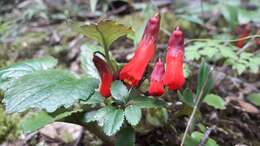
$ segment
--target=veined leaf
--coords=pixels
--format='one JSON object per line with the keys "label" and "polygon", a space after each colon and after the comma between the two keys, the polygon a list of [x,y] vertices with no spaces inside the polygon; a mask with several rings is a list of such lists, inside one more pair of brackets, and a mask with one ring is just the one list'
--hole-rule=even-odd
{"label": "veined leaf", "polygon": [[10,113],[13,112],[21,112],[27,109],[31,108],[35,108],[44,109],[48,112],[54,112],[58,108],[62,106],[66,107],[66,108],[72,105],[80,99],[86,100],[94,93],[96,88],[98,88],[98,81],[92,78],[85,77],[80,79],[78,79],[71,73],[67,71],[57,70],[49,70],[45,71],[39,71],[23,76],[18,79],[11,82],[7,88],[3,89],[5,94],[4,102],[6,105],[6,111]]}
{"label": "veined leaf", "polygon": [[117,100],[124,102],[126,102],[126,98],[128,97],[128,91],[126,86],[120,81],[114,81],[111,86],[111,93],[114,99],[115,98]]}
{"label": "veined leaf", "polygon": [[116,142],[115,141],[115,146],[134,146],[135,140],[135,136],[134,129],[131,127],[127,127],[122,129],[121,129],[117,135]]}
{"label": "veined leaf", "polygon": [[117,108],[110,107],[110,110],[105,116],[103,127],[104,132],[109,136],[113,135],[114,134],[119,130],[120,130],[121,127],[124,121],[124,111],[120,109],[115,109]]}
{"label": "veined leaf", "polygon": [[7,67],[0,70],[0,82],[2,79],[2,81],[10,79],[16,79],[27,74],[29,74],[33,72],[41,70],[46,70],[55,67],[57,64],[57,60],[52,57],[48,56],[46,57],[45,57],[29,60],[19,62],[11,65]]}
{"label": "veined leaf", "polygon": [[138,124],[141,119],[142,114],[141,109],[137,106],[133,105],[129,105],[131,106],[126,107],[125,112],[124,110],[126,120],[132,125],[134,126]]}
{"label": "veined leaf", "polygon": [[105,107],[103,108],[102,108],[96,111],[92,111],[85,114],[84,119],[85,122],[90,122],[97,121],[99,126],[101,126],[101,128],[104,124],[105,117],[111,110],[111,108],[109,107]]}
{"label": "veined leaf", "polygon": [[80,26],[80,27],[76,29],[81,33],[88,37],[88,38],[92,39],[96,41],[100,44],[105,48],[109,48],[112,43],[120,37],[121,37],[130,33],[133,33],[133,30],[130,28],[111,20],[102,20],[96,24],[92,23],[92,24]]}

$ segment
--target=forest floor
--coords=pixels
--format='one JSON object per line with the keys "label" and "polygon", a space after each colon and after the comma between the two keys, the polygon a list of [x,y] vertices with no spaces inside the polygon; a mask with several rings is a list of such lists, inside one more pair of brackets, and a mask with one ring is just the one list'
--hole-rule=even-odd
{"label": "forest floor", "polygon": [[[90,12],[89,8],[81,8],[77,5],[60,5],[61,0],[53,1],[47,0],[40,3],[29,0],[25,0],[15,4],[5,4],[6,10],[0,11],[0,68],[18,61],[48,55],[56,57],[59,61],[59,66],[63,68],[68,68],[72,71],[80,74],[82,71],[80,68],[80,49],[84,43],[90,41],[68,28],[68,14],[72,21],[82,22],[95,22],[105,17],[117,20],[123,23],[134,19],[136,23],[143,24],[142,14],[145,12],[138,7],[145,7],[140,3],[135,1],[130,8],[130,4],[121,3],[113,4],[113,9],[108,7],[106,12],[101,11],[101,6],[97,7],[100,11]],[[194,127],[194,130],[201,131],[207,127],[212,127],[210,138],[214,139],[220,146],[260,146],[260,107],[248,101],[246,97],[252,93],[259,93],[260,89],[260,72],[252,73],[248,71],[238,74],[229,66],[224,64],[223,58],[217,61],[211,59],[208,63],[213,67],[214,87],[212,92],[222,97],[225,102],[225,109],[221,110],[212,108],[205,104],[201,104],[200,113],[197,119],[199,125]],[[13,139],[9,137],[2,145],[5,146],[15,146],[22,145],[26,141],[28,145],[43,145],[47,143],[52,146],[67,145],[102,145],[102,142],[88,131],[84,131],[80,126],[61,123],[55,123],[40,130],[39,132],[20,136]],[[226,23],[220,15],[222,14],[209,13],[217,20],[208,19],[212,16],[207,16],[203,19],[206,23],[200,24],[178,18],[173,13],[176,9],[166,0],[155,3],[165,20],[163,25],[166,30],[162,32],[158,47],[160,49],[165,49],[167,38],[173,27],[170,23],[183,27],[187,37],[185,43],[192,39],[209,37],[213,34],[219,35],[221,23]],[[138,133],[136,137],[136,145],[145,146],[150,145],[157,146],[161,145],[168,146],[179,145],[181,140],[181,133],[184,133],[189,115],[180,113],[184,110],[180,104],[175,104],[168,113],[168,122],[160,127],[146,125],[146,131]],[[133,54],[135,49],[132,42],[126,38],[122,38],[112,45],[111,52],[118,62],[126,63]],[[197,77],[198,67],[203,59],[193,61],[186,60],[190,67],[190,74],[187,80],[195,85]],[[251,44],[249,51],[259,55],[260,45]],[[250,34],[255,34],[259,32],[260,24],[252,24],[255,30]],[[172,99],[163,99],[173,103],[177,100],[177,95]],[[69,11],[63,11],[64,7]],[[148,5],[148,2],[143,4]]]}

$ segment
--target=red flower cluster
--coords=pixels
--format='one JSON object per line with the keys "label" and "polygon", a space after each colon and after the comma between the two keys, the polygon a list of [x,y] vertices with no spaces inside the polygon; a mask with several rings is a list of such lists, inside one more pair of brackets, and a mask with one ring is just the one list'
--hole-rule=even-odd
{"label": "red flower cluster", "polygon": [[[164,63],[159,59],[155,65],[150,78],[149,94],[155,96],[161,96],[164,92],[164,86],[167,86],[169,90],[177,90],[181,88],[184,84],[185,80],[183,72],[183,61],[184,41],[183,34],[181,30],[177,27],[175,31],[173,31],[168,42],[167,52],[166,57],[166,67],[164,70]],[[150,18],[145,28],[144,33],[132,60],[127,64],[123,67],[119,73],[119,78],[123,81],[130,86],[138,86],[140,81],[143,77],[145,70],[155,54],[156,42],[159,33],[160,23],[160,16],[158,12],[157,14]],[[101,79],[100,91],[103,97],[107,97],[111,96],[110,87],[113,80],[113,76],[112,72],[109,68],[105,61],[98,57],[94,55],[94,63],[99,72]]]}

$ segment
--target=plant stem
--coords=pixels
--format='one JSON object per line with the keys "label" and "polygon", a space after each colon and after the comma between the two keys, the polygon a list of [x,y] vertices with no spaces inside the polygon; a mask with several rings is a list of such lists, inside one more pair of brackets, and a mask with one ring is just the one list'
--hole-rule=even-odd
{"label": "plant stem", "polygon": [[204,92],[204,88],[205,88],[208,81],[209,75],[211,73],[209,73],[204,83],[203,82],[203,86],[201,90],[199,95],[198,96],[192,112],[187,124],[187,126],[184,133],[181,143],[181,146],[184,146],[184,143],[186,138],[188,134],[188,132],[192,124],[193,119],[197,110],[199,106],[199,104]]}
{"label": "plant stem", "polygon": [[102,44],[104,48],[105,56],[105,58],[113,73],[116,71],[116,70],[113,65],[111,61],[109,53],[109,49],[106,42],[104,37],[102,33],[102,30],[101,32],[97,26],[96,29],[100,32],[101,36],[100,34],[102,40]]}

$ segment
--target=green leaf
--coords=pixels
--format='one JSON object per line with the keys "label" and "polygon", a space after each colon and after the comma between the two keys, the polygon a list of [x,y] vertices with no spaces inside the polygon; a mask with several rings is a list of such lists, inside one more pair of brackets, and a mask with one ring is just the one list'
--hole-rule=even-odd
{"label": "green leaf", "polygon": [[156,108],[165,107],[167,106],[165,102],[157,99],[147,97],[143,96],[144,97],[136,97],[132,98],[133,105],[138,106],[140,108]]}
{"label": "green leaf", "polygon": [[183,91],[182,95],[179,91],[178,94],[178,95],[181,100],[182,101],[186,104],[192,107],[193,107],[195,103],[194,100],[192,91],[188,88],[187,88]]}
{"label": "green leaf", "polygon": [[123,123],[124,119],[124,111],[120,109],[118,109],[111,107],[109,112],[105,115],[103,127],[104,132],[109,136],[113,135],[114,134],[119,130],[120,130],[121,127]]}
{"label": "green leaf", "polygon": [[100,94],[101,93],[96,91],[86,102],[88,104],[97,104],[105,102],[104,101],[104,97]]}
{"label": "green leaf", "polygon": [[231,5],[227,4],[228,5],[223,5],[223,7],[221,7],[224,18],[226,19],[229,24],[230,22],[231,27],[234,29],[238,23],[238,7],[236,6]]}
{"label": "green leaf", "polygon": [[6,111],[10,113],[11,112],[21,112],[27,109],[31,108],[35,108],[44,109],[48,112],[53,112],[58,108],[62,106],[69,107],[79,100],[79,99],[86,100],[94,93],[96,88],[98,88],[98,83],[96,79],[84,77],[85,78],[78,79],[72,74],[70,72],[59,70],[48,70],[46,71],[39,71],[23,76],[20,78],[11,82],[4,90],[5,95],[4,100],[5,105],[6,103]]}
{"label": "green leaf", "polygon": [[111,110],[111,108],[109,107],[104,107],[96,111],[92,111],[85,114],[84,119],[85,122],[90,122],[97,121],[99,126],[101,126],[101,128],[104,124],[105,117]]}
{"label": "green leaf", "polygon": [[185,51],[185,57],[189,60],[196,60],[200,59],[201,55],[198,53],[199,51],[198,52],[199,48],[206,46],[205,45],[205,44],[198,42],[196,43],[195,43],[186,47],[187,50],[189,50],[189,51]]}
{"label": "green leaf", "polygon": [[137,106],[133,105],[129,105],[131,106],[126,107],[125,111],[124,111],[126,119],[129,123],[133,126],[137,125],[141,119],[142,114],[141,109]]}
{"label": "green leaf", "polygon": [[55,121],[54,120],[53,117],[52,117],[45,112],[41,111],[43,112],[36,112],[28,115],[21,121],[20,126],[23,131],[24,132],[26,133],[33,132],[45,126],[46,125],[51,123]]}
{"label": "green leaf", "polygon": [[41,70],[46,70],[55,67],[57,64],[57,60],[52,57],[48,56],[46,57],[44,57],[36,59],[28,60],[19,62],[11,65],[7,67],[0,70],[0,80],[16,79],[27,74],[33,73],[33,72]]}
{"label": "green leaf", "polygon": [[74,109],[70,111],[63,111],[60,113],[52,113],[48,114],[47,112],[43,111],[36,112],[32,113],[30,113],[23,118],[19,125],[23,132],[28,133],[33,132],[39,129],[44,127],[46,125],[62,119],[66,117],[70,116],[75,113],[84,111],[81,109]]}
{"label": "green leaf", "polygon": [[252,103],[258,106],[260,106],[260,93],[254,93],[250,94],[247,98],[247,100],[248,100]]}
{"label": "green leaf", "polygon": [[232,68],[236,70],[237,70],[238,74],[240,75],[245,71],[246,71],[247,68],[246,65],[242,64],[237,62],[238,63],[233,64]]}
{"label": "green leaf", "polygon": [[120,37],[121,37],[130,33],[133,33],[132,29],[121,24],[119,24],[115,21],[109,20],[102,20],[96,24],[92,23],[92,24],[80,26],[77,30],[81,33],[88,37],[88,38],[92,39],[96,41],[100,44],[105,48],[109,48],[112,43]]}
{"label": "green leaf", "polygon": [[98,51],[101,52],[102,52],[102,48],[99,46],[87,44],[85,44],[81,46],[81,52],[80,56],[81,66],[86,74],[94,78],[99,79],[100,79],[99,74],[93,62],[93,56],[94,52]]}
{"label": "green leaf", "polygon": [[63,110],[62,108],[60,112],[59,109],[57,110],[53,113],[49,113],[49,115],[53,117],[55,121],[61,120],[72,115],[73,114],[81,112],[83,112],[83,109],[78,109],[80,108],[76,109],[78,108],[70,110],[66,109],[63,108]]}
{"label": "green leaf", "polygon": [[202,100],[204,96],[207,95],[212,88],[213,86],[213,81],[212,74],[208,65],[204,62],[203,62],[200,67],[198,77],[197,83],[196,96],[197,97],[201,94],[202,96]]}
{"label": "green leaf", "polygon": [[127,97],[128,97],[128,90],[126,86],[120,81],[114,81],[111,86],[111,91],[112,97],[116,99],[117,100],[124,102],[125,102]]}
{"label": "green leaf", "polygon": [[[191,138],[195,140],[197,142],[198,142],[199,145],[200,140],[203,138],[204,134],[196,131],[191,134]],[[216,142],[216,141],[211,138],[209,138],[206,143],[205,146],[219,146]]]}
{"label": "green leaf", "polygon": [[203,25],[203,20],[202,19],[197,16],[199,15],[179,15],[180,18],[181,16],[181,18],[189,21],[195,23],[202,25]]}
{"label": "green leaf", "polygon": [[237,57],[236,53],[235,53],[233,48],[231,47],[223,46],[219,48],[219,50],[222,56],[228,58],[236,59]]}
{"label": "green leaf", "polygon": [[183,69],[185,79],[186,78],[188,78],[191,72],[191,70],[188,64],[185,63]]}
{"label": "green leaf", "polygon": [[134,145],[135,141],[135,136],[134,129],[131,127],[127,127],[122,129],[118,132],[115,144],[115,146],[134,146],[135,144]]}
{"label": "green leaf", "polygon": [[225,102],[222,98],[217,95],[213,94],[209,94],[204,98],[203,102],[204,102],[213,107],[217,109],[225,109]]}
{"label": "green leaf", "polygon": [[184,146],[195,146],[199,145],[199,141],[194,140],[191,136],[187,135],[186,140],[185,138]]}

